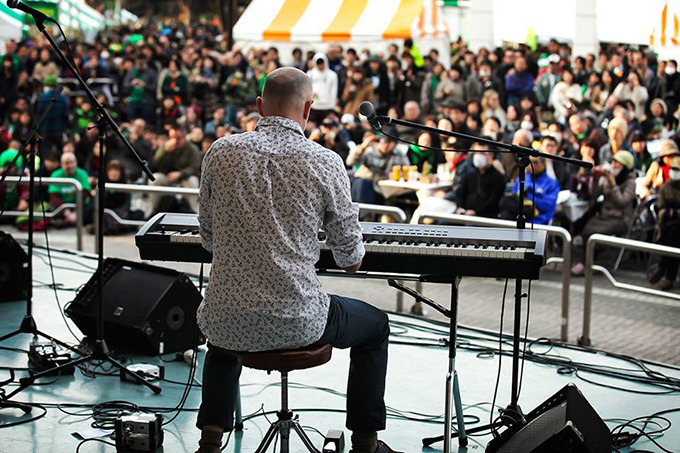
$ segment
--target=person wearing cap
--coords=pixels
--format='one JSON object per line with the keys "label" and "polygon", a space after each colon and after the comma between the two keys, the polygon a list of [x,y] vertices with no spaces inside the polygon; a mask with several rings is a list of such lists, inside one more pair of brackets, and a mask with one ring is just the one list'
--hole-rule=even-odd
{"label": "person wearing cap", "polygon": [[641,199],[645,199],[651,194],[657,192],[661,187],[670,177],[670,166],[671,162],[674,157],[680,156],[680,151],[676,143],[671,140],[664,140],[661,145],[661,150],[657,158],[650,166],[647,172],[639,195]]}
{"label": "person wearing cap", "polygon": [[[657,203],[659,208],[659,234],[657,242],[663,245],[676,248],[680,247],[680,157],[673,157],[670,163],[669,180],[663,185],[659,191]],[[677,276],[680,263],[680,259],[673,257],[662,256],[657,271],[653,273],[649,276],[649,281],[654,284],[661,280],[661,289],[666,291],[672,289]]]}
{"label": "person wearing cap", "polygon": [[47,152],[51,150],[55,150],[60,153],[64,140],[63,136],[69,127],[69,103],[68,99],[64,93],[60,93],[53,104],[52,102],[58,82],[57,76],[47,76],[44,81],[43,92],[38,101],[36,109],[37,110],[36,117],[40,117],[45,110],[49,109],[42,123],[38,129],[43,139],[42,146],[42,151]]}
{"label": "person wearing cap", "polygon": [[625,138],[628,133],[628,124],[624,119],[616,117],[609,122],[607,127],[608,143],[604,144],[599,150],[599,162],[603,164],[611,161],[613,155],[622,150],[631,151],[629,146],[625,142]]}
{"label": "person wearing cap", "polygon": [[534,91],[537,100],[541,108],[547,108],[551,97],[551,94],[554,88],[561,79],[559,64],[560,62],[560,57],[556,54],[552,54],[547,58],[548,62],[548,66],[545,72],[541,75],[539,77],[534,87]]}
{"label": "person wearing cap", "polygon": [[[580,233],[582,240],[581,252],[586,245],[589,237],[594,234],[621,235],[626,233],[633,219],[635,202],[635,184],[634,157],[631,152],[622,150],[612,156],[611,170],[601,166],[593,167],[593,177],[590,182],[590,191],[591,199],[597,199],[600,195],[604,195],[604,200],[595,215],[586,220]],[[583,276],[585,267],[582,261],[578,261],[572,266],[571,273],[575,276]]]}

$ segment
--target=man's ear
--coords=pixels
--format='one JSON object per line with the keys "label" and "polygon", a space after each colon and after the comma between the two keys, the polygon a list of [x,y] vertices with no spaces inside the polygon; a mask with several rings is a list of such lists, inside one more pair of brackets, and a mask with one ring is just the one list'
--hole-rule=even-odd
{"label": "man's ear", "polygon": [[259,95],[256,100],[256,104],[258,113],[263,117],[265,116],[263,110],[262,102],[264,101],[262,99]]}
{"label": "man's ear", "polygon": [[312,103],[313,105],[314,100],[312,99],[313,100],[306,101],[304,107],[304,116],[305,120],[308,120],[310,114]]}

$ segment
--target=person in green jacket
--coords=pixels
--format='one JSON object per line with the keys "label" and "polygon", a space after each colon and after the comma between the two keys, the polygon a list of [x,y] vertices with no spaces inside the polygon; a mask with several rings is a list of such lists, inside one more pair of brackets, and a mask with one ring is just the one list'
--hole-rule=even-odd
{"label": "person in green jacket", "polygon": [[[184,132],[178,125],[169,130],[169,139],[156,151],[153,161],[153,167],[155,180],[149,184],[156,186],[172,186],[188,188],[198,188],[201,168],[201,154],[197,147],[187,140]],[[198,211],[198,201],[196,196],[188,196],[187,200],[192,210]],[[151,198],[153,212],[156,212],[161,196],[155,193]]]}

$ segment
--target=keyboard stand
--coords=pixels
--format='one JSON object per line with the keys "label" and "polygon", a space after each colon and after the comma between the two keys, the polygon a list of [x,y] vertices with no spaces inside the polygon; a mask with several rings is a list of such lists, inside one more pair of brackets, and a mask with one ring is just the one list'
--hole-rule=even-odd
{"label": "keyboard stand", "polygon": [[438,279],[440,283],[445,282],[451,284],[451,305],[449,310],[414,290],[392,279],[387,280],[389,285],[413,297],[418,301],[426,304],[441,313],[450,320],[449,325],[449,361],[446,379],[444,420],[444,435],[440,437],[423,439],[424,447],[440,440],[444,440],[444,453],[451,453],[452,429],[452,410],[454,405],[458,435],[459,447],[466,447],[468,443],[464,421],[458,376],[455,368],[456,352],[458,306],[458,293],[461,277],[453,277],[444,281]]}

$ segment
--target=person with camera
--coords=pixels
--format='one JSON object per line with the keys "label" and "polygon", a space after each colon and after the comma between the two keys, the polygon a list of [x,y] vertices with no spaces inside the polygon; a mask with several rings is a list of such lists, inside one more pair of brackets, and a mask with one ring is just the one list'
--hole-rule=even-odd
{"label": "person with camera", "polygon": [[[597,199],[601,194],[605,197],[598,209],[594,210],[592,216],[586,220],[580,233],[581,240],[580,251],[584,251],[588,238],[593,234],[621,235],[626,233],[632,221],[635,204],[635,184],[634,157],[632,152],[621,150],[613,155],[611,166],[605,164],[593,168],[589,188],[591,199]],[[582,259],[572,266],[571,272],[573,276],[580,276],[584,274],[585,267]]]}
{"label": "person with camera", "polygon": [[[680,247],[680,157],[674,157],[670,162],[669,180],[660,188],[658,196],[659,218],[659,228],[657,242],[663,245],[673,247]],[[665,291],[673,289],[680,264],[680,259],[674,257],[662,256],[657,270],[648,277],[649,281],[654,284],[661,280],[661,289]]]}

